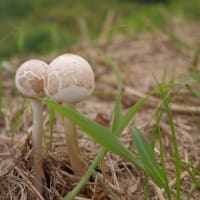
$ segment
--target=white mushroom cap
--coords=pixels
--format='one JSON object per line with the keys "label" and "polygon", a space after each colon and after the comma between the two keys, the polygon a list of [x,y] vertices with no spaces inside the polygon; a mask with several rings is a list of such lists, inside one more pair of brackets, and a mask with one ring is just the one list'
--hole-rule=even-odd
{"label": "white mushroom cap", "polygon": [[48,65],[44,62],[40,60],[33,59],[23,63],[18,69],[16,73],[15,80],[16,87],[23,96],[32,98],[37,97],[42,97],[45,95],[44,90],[44,82],[47,71]]}
{"label": "white mushroom cap", "polygon": [[59,102],[75,103],[84,99],[92,94],[94,87],[94,74],[92,69],[89,63],[83,58],[77,55],[71,54],[64,54],[56,58],[50,63],[47,74],[47,78],[45,82],[45,86],[44,88],[46,95],[50,98]]}

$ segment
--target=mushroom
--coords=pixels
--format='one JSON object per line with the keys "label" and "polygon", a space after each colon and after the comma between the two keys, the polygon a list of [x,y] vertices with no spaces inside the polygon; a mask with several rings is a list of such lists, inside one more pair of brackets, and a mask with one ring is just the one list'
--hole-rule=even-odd
{"label": "mushroom", "polygon": [[43,169],[42,164],[42,158],[41,156],[43,151],[42,140],[42,130],[43,116],[42,109],[43,111],[43,106],[41,102],[36,99],[39,97],[43,97],[45,96],[44,89],[44,81],[47,71],[48,65],[44,62],[40,60],[33,59],[23,63],[18,69],[16,73],[15,79],[15,83],[17,88],[23,97],[31,99],[33,116],[32,136],[33,154],[33,169],[35,173],[35,181],[36,179],[35,185],[39,192],[42,193],[41,183],[45,182],[45,178]]}
{"label": "mushroom", "polygon": [[[94,87],[94,74],[92,69],[89,63],[83,58],[77,55],[71,54],[64,54],[59,56],[52,61],[49,66],[47,73],[47,80],[46,78],[44,89],[47,97],[58,102],[60,102],[67,106],[75,108],[75,103],[76,103],[86,98],[92,94]],[[67,146],[68,150],[69,160],[75,174],[81,176],[79,175],[83,175],[86,170],[86,167],[81,156],[79,147],[78,142],[78,138],[75,125],[73,122],[67,119],[64,119],[64,123],[66,139]]]}

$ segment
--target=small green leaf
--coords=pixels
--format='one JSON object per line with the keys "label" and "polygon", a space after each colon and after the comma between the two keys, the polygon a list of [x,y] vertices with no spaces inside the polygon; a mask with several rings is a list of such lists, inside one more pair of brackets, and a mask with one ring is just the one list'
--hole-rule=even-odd
{"label": "small green leaf", "polygon": [[112,132],[115,132],[120,122],[121,114],[121,100],[122,92],[123,82],[121,78],[120,72],[118,68],[113,62],[104,52],[101,51],[99,52],[102,57],[112,68],[115,74],[115,75],[117,82],[117,86],[118,90],[117,99],[115,103],[114,110],[114,114],[112,126]]}
{"label": "small green leaf", "polygon": [[108,150],[128,160],[141,169],[143,168],[143,167],[140,162],[136,159],[135,159],[133,155],[128,149],[124,147],[117,137],[110,130],[91,120],[72,108],[68,107],[65,107],[54,102],[49,100],[45,100],[45,101],[48,105],[50,107],[54,109],[58,112],[64,117],[69,119],[79,126],[79,128],[89,135],[89,136],[93,138],[93,140],[104,147]]}
{"label": "small green leaf", "polygon": [[182,199],[181,198],[181,173],[180,158],[179,154],[177,141],[176,136],[175,126],[174,125],[172,112],[170,108],[169,100],[167,96],[167,93],[168,91],[163,90],[162,86],[155,77],[154,77],[159,88],[160,92],[160,96],[163,102],[163,106],[166,113],[170,128],[172,137],[172,142],[174,150],[174,159],[175,167],[176,181],[177,199],[178,200]]}
{"label": "small green leaf", "polygon": [[[95,169],[98,164],[103,158],[107,152],[108,151],[104,148],[102,148],[99,152],[94,160],[91,164],[88,170],[84,176],[83,176],[81,180],[73,190],[69,193],[68,194],[64,199],[68,200],[74,198],[89,179],[89,178]],[[121,126],[118,130],[112,131],[112,133],[118,136],[120,135],[129,122],[133,117],[136,112],[140,109],[144,102],[144,99],[141,100],[130,108],[129,109],[128,114],[125,114],[123,119],[120,120],[123,121],[123,122]],[[116,103],[117,104],[119,103],[119,99]],[[119,127],[119,125],[117,122],[116,125],[118,124]],[[115,106],[116,108],[116,105]]]}
{"label": "small green leaf", "polygon": [[116,131],[118,126],[119,126],[121,118],[121,97],[119,96],[116,101],[115,103],[114,110],[114,118],[112,124],[112,133]]}
{"label": "small green leaf", "polygon": [[148,143],[145,138],[140,132],[138,129],[132,126],[131,128],[131,132],[133,137],[134,144],[136,148],[140,158],[142,162],[144,167],[144,171],[152,178],[157,185],[161,187],[165,187],[165,182],[163,178],[162,173],[155,156],[153,151],[151,147]]}
{"label": "small green leaf", "polygon": [[128,109],[128,111],[122,116],[116,132],[116,135],[122,134],[121,133],[126,127],[130,121],[137,112],[142,106],[146,100],[146,97],[142,99],[138,101],[138,102]]}

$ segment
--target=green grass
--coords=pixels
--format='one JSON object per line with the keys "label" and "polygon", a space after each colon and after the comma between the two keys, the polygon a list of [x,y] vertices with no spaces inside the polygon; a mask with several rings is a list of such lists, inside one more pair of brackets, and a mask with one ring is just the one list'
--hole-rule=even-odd
{"label": "green grass", "polygon": [[[8,13],[1,13],[2,28],[0,31],[0,51],[1,59],[18,54],[24,55],[28,53],[45,54],[51,52],[60,52],[69,49],[74,44],[80,42],[81,36],[79,32],[78,21],[82,24],[85,33],[91,44],[98,39],[100,31],[108,10],[112,9],[115,13],[115,19],[110,31],[108,37],[121,33],[130,35],[136,32],[147,31],[148,29],[147,23],[150,21],[157,28],[164,32],[175,43],[181,48],[199,54],[199,48],[192,47],[183,41],[167,29],[167,24],[174,15],[178,15],[184,19],[195,20],[200,18],[199,7],[199,1],[195,0],[187,1],[175,1],[167,5],[159,4],[144,5],[131,2],[122,3],[116,2],[115,4],[103,1],[97,2],[92,2],[88,1],[77,1],[75,5],[73,0],[67,3],[63,1],[44,3],[39,8],[36,3],[30,7],[30,12],[25,12],[20,13],[13,11],[12,15]],[[133,138],[133,144],[138,153],[134,153],[125,147],[118,139],[124,129],[143,105],[147,98],[142,99],[134,105],[125,113],[121,113],[122,83],[119,70],[107,56],[101,52],[101,56],[112,67],[117,79],[118,92],[116,98],[113,114],[113,121],[110,128],[106,128],[89,119],[77,111],[70,108],[64,107],[54,102],[46,100],[45,103],[49,105],[50,111],[50,142],[48,148],[50,151],[53,138],[53,132],[54,112],[58,112],[64,117],[68,118],[74,122],[97,143],[101,145],[101,149],[83,177],[74,189],[65,196],[64,199],[72,199],[79,193],[90,177],[96,174],[96,168],[108,151],[112,152],[127,160],[141,170],[144,171],[145,177],[144,192],[145,190],[144,198],[148,200],[149,190],[149,181],[150,179],[161,188],[163,188],[168,199],[174,198],[179,200],[185,197],[181,188],[181,171],[186,169],[193,184],[189,194],[186,198],[189,200],[199,187],[200,183],[197,177],[200,173],[192,163],[184,163],[180,158],[178,148],[173,116],[170,107],[171,100],[169,94],[171,90],[179,84],[171,83],[158,83],[158,88],[152,92],[159,95],[162,101],[162,105],[157,111],[155,117],[156,124],[151,144],[149,144],[139,129],[133,126],[130,127]],[[175,169],[176,189],[170,188],[166,166],[167,158],[163,145],[163,140],[160,128],[160,124],[163,115],[167,116],[171,134],[174,153],[171,159],[173,160]],[[24,109],[24,103],[17,113],[15,118],[11,124],[12,133],[14,134]],[[199,92],[190,83],[182,86],[188,88],[196,97],[200,97]],[[195,81],[199,82],[199,73],[194,68],[191,74]],[[159,158],[154,152],[154,148],[157,142],[160,150]],[[2,90],[0,84],[0,96],[2,100]],[[108,140],[112,140],[112,147]],[[71,8],[66,12],[67,6]],[[105,185],[104,180],[99,180]],[[49,12],[44,12],[45,8]],[[96,14],[94,19],[94,9]]]}
{"label": "green grass", "polygon": [[171,112],[169,104],[169,100],[167,96],[168,91],[164,91],[160,85],[158,82],[158,86],[159,85],[161,99],[163,100],[163,106],[167,115],[168,121],[170,128],[172,136],[172,140],[174,151],[175,167],[176,181],[177,199],[178,200],[182,199],[181,196],[181,173],[180,158],[179,154],[177,141],[176,137],[176,133],[174,125],[172,112]]}
{"label": "green grass", "polygon": [[157,112],[156,110],[156,114],[155,118],[156,116],[155,122],[156,120],[156,132],[159,142],[160,153],[161,163],[163,174],[164,177],[166,182],[167,188],[167,192],[166,190],[168,198],[169,199],[171,199],[171,195],[169,185],[169,179],[167,173],[166,164],[166,160],[164,148],[163,143],[160,127],[160,123],[163,115],[163,111],[162,110],[158,110]]}
{"label": "green grass", "polygon": [[[134,146],[136,150],[136,154],[127,149],[118,139],[125,127],[127,127],[130,121],[142,106],[147,99],[145,98],[140,100],[136,104],[129,108],[125,114],[121,114],[121,108],[122,82],[119,70],[105,54],[101,53],[102,57],[111,65],[115,73],[118,87],[118,91],[114,108],[113,121],[110,128],[106,128],[87,118],[77,111],[67,107],[64,107],[54,102],[47,100],[44,101],[50,108],[59,113],[64,117],[66,117],[73,121],[77,125],[97,143],[101,145],[102,147],[94,160],[89,167],[87,171],[75,188],[64,197],[65,200],[73,199],[81,190],[87,182],[91,176],[96,174],[95,169],[106,154],[109,151],[127,160],[134,165],[140,170],[144,171],[145,176],[144,191],[144,199],[148,199],[149,192],[149,180],[151,179],[158,187],[163,188],[168,200],[174,198],[178,200],[185,198],[190,199],[193,193],[197,191],[200,183],[197,177],[200,172],[190,163],[185,163],[181,160],[179,155],[175,129],[173,120],[173,116],[170,108],[170,104],[172,97],[169,96],[169,91],[175,87],[185,87],[185,84],[165,83],[157,83],[159,88],[152,92],[159,94],[162,101],[162,105],[160,105],[160,109],[157,110],[155,116],[156,125],[153,131],[153,135],[151,144],[147,142],[146,138],[143,135],[135,126],[131,125],[130,127]],[[171,159],[173,160],[175,169],[174,174],[176,182],[176,186],[175,189],[170,187],[169,181],[169,177],[166,166],[168,158],[163,145],[163,141],[160,128],[160,123],[164,114],[167,116],[169,126],[170,126],[174,154]],[[189,193],[185,197],[184,191],[181,190],[181,170],[183,169],[187,171],[193,184],[193,185]],[[158,161],[158,157],[154,151],[155,143],[158,143],[160,148],[160,158]],[[109,143],[112,139],[112,145]],[[117,200],[116,194],[113,194]]]}
{"label": "green grass", "polygon": [[[130,151],[120,142],[118,138],[126,127],[127,127],[130,121],[142,106],[146,99],[146,98],[140,100],[136,104],[129,108],[125,114],[121,114],[121,108],[122,82],[118,68],[111,61],[105,54],[101,53],[103,57],[112,67],[116,76],[118,88],[118,92],[114,108],[113,121],[110,128],[106,128],[89,119],[77,111],[71,108],[62,106],[54,102],[47,100],[43,101],[53,110],[59,113],[64,117],[68,118],[74,122],[82,130],[91,137],[94,141],[102,146],[99,152],[85,174],[75,188],[64,197],[65,200],[73,199],[81,190],[82,188],[87,182],[92,175],[96,174],[95,170],[97,166],[106,154],[109,151],[127,160],[141,170],[144,171],[145,177],[145,185],[144,183],[145,191],[144,198],[148,199],[148,190],[149,179],[151,179],[158,187],[163,188],[169,200],[173,197],[178,200],[183,198],[183,191],[181,191],[181,174],[182,162],[179,155],[175,130],[173,120],[173,116],[170,109],[169,90],[177,86],[177,84],[169,83],[158,84],[158,89],[152,92],[159,93],[162,101],[163,102],[161,106],[162,110],[157,110],[156,115],[156,126],[153,132],[152,144],[148,143],[144,136],[137,128],[132,125],[130,127],[134,145],[137,151],[137,154]],[[166,167],[166,153],[164,150],[160,128],[160,124],[163,114],[166,114],[170,128],[174,153],[171,158],[174,160],[176,184],[176,188],[172,189],[169,184],[169,179]],[[190,175],[190,177],[194,184],[188,196],[188,200],[199,186],[199,182],[196,177],[198,173],[195,167],[191,168],[188,164],[184,165]],[[160,147],[160,161],[157,160],[157,156],[154,151],[155,143],[158,143]],[[109,141],[113,141],[111,146]]]}
{"label": "green grass", "polygon": [[[131,108],[129,110],[122,118],[121,114],[121,98],[122,86],[122,82],[121,77],[119,71],[110,58],[106,56],[102,51],[101,53],[102,57],[111,65],[115,73],[117,81],[118,89],[118,93],[114,108],[114,117],[111,129],[114,135],[115,135],[119,136],[132,118],[141,107],[143,104],[145,99],[143,99],[136,104]],[[98,165],[102,159],[103,159],[107,152],[107,150],[104,146],[99,152],[96,157],[79,183],[71,192],[69,192],[65,198],[63,198],[67,200],[72,199],[79,193],[82,188],[93,174],[95,174],[95,170]]]}
{"label": "green grass", "polygon": [[[144,199],[149,199],[149,188],[150,180],[154,182],[158,187],[164,190],[167,199],[175,199],[179,200],[184,198],[191,199],[193,194],[197,191],[200,184],[198,177],[200,174],[199,170],[191,163],[186,163],[181,160],[179,154],[173,116],[170,108],[170,104],[174,97],[170,95],[170,91],[177,87],[179,92],[181,87],[185,87],[188,85],[171,82],[167,83],[164,76],[162,84],[157,81],[158,87],[148,94],[154,94],[159,95],[162,102],[159,108],[156,108],[155,115],[155,126],[152,132],[152,138],[151,143],[147,141],[142,132],[133,125],[130,126],[130,130],[133,140],[133,145],[136,151],[132,151],[126,148],[124,144],[120,142],[119,137],[123,131],[129,124],[135,115],[142,107],[145,101],[148,101],[148,96],[140,100],[131,107],[124,113],[122,113],[121,108],[122,92],[123,84],[120,73],[120,67],[115,66],[110,58],[102,52],[99,53],[105,61],[111,66],[116,77],[117,89],[118,87],[113,113],[113,119],[111,127],[107,128],[88,118],[73,108],[66,107],[49,100],[42,101],[49,106],[50,116],[50,140],[48,150],[51,150],[51,146],[53,138],[54,115],[56,111],[65,118],[68,118],[74,122],[80,129],[91,137],[95,142],[101,146],[101,148],[96,157],[88,167],[87,171],[79,182],[72,191],[67,194],[64,198],[66,200],[74,199],[85,185],[91,176],[98,175],[98,174],[95,170],[108,151],[113,153],[128,161],[135,166],[138,170],[142,170],[145,176],[144,185]],[[174,154],[172,154],[170,159],[174,162],[175,171],[174,172],[176,183],[175,189],[170,187],[169,180],[170,178],[167,171],[167,162],[169,158],[163,144],[163,140],[160,128],[160,125],[163,115],[166,115],[170,129],[172,140]],[[189,179],[192,181],[192,186],[190,191],[186,196],[181,188],[181,171],[183,170],[187,171]],[[17,112],[15,120],[11,124],[11,128],[14,132],[19,123],[19,120],[25,108],[24,102]],[[98,181],[107,189],[114,199],[121,199],[110,188],[102,178],[98,177]],[[153,151],[157,143],[160,151],[159,155]],[[172,94],[175,95],[180,94],[177,92]],[[112,141],[112,145],[110,145],[110,141]]]}
{"label": "green grass", "polygon": [[[143,104],[145,99],[142,99],[128,110],[125,114],[120,117],[116,126],[115,130],[106,128],[87,118],[77,111],[73,109],[68,107],[64,107],[56,103],[49,100],[45,100],[49,107],[60,113],[63,117],[67,117],[75,123],[97,143],[103,146],[96,158],[89,168],[86,174],[82,178],[80,183],[76,186],[74,190],[67,195],[64,199],[73,199],[77,194],[93,172],[94,172],[95,168],[100,161],[105,155],[107,151],[110,151],[129,161],[141,170],[143,170],[160,188],[164,188],[166,192],[169,190],[169,186],[167,186],[167,183],[162,171],[156,159],[156,157],[151,147],[146,140],[139,130],[132,126],[131,129],[133,137],[133,140],[139,155],[139,159],[136,159],[135,155],[126,148],[124,146],[117,138],[128,124],[134,115]],[[116,111],[115,109],[114,113],[119,113],[119,106],[115,106]],[[112,145],[110,145],[110,141],[112,141]],[[119,103],[116,101],[116,105]],[[113,122],[117,122],[114,119]],[[173,190],[171,188],[170,192]]]}
{"label": "green grass", "polygon": [[98,39],[101,32],[104,21],[109,11],[114,11],[114,20],[107,37],[110,38],[118,34],[132,35],[139,32],[149,30],[148,23],[150,21],[154,24],[162,24],[163,20],[160,13],[164,13],[166,21],[165,22],[166,26],[174,16],[178,16],[183,19],[190,20],[198,20],[200,17],[199,4],[200,4],[198,0],[183,1],[179,0],[171,1],[167,4],[158,3],[150,4],[144,4],[133,1],[122,1],[116,0],[108,1],[104,0],[100,1],[92,1],[88,0],[84,1],[79,0],[73,1],[72,0],[66,1],[52,1],[42,0],[30,1],[20,0],[18,3],[13,0],[9,0],[0,2],[0,20],[1,24],[0,37],[0,51],[1,59],[18,54],[22,55],[28,53],[45,54],[53,52],[61,52],[69,50],[73,44],[81,43],[82,37],[80,30],[81,22],[84,22],[84,26],[90,41],[93,43]]}

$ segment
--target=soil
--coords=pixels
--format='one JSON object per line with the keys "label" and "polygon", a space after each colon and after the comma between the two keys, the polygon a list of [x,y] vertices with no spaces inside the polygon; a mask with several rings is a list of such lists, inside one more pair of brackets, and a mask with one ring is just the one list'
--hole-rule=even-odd
{"label": "soil", "polygon": [[[74,47],[71,52],[84,56],[92,64],[95,74],[96,83],[94,95],[83,102],[77,104],[77,109],[91,119],[109,128],[112,121],[113,109],[117,89],[115,76],[110,65],[99,55],[99,51],[105,52],[119,68],[124,83],[123,90],[122,107],[124,112],[147,93],[157,88],[156,78],[159,82],[172,83],[180,83],[170,91],[171,106],[181,160],[192,165],[196,170],[194,176],[200,180],[200,137],[199,132],[200,100],[186,86],[188,82],[194,88],[199,89],[198,83],[194,81],[190,72],[191,66],[195,64],[196,70],[200,72],[200,66],[196,52],[180,46],[165,34],[156,29],[154,32],[144,33],[136,37],[118,37],[109,41],[89,47],[83,45]],[[17,67],[25,60],[32,58],[42,58],[34,55],[24,57],[16,57],[7,62],[2,62],[2,93],[2,113],[0,117],[0,200],[53,199],[61,199],[79,182],[80,178],[74,175],[68,160],[68,155],[64,137],[63,123],[60,116],[56,115],[54,126],[54,136],[52,146],[43,153],[43,166],[48,184],[44,188],[43,199],[39,194],[34,186],[34,173],[32,169],[32,149],[31,136],[32,122],[30,100],[24,100],[17,92],[14,85],[14,77]],[[136,168],[127,161],[109,152],[96,170],[98,175],[104,180],[104,184],[99,183],[97,176],[92,177],[75,199],[80,200],[92,199],[97,200],[115,199],[105,186],[105,182],[122,200],[144,200],[144,173]],[[152,131],[156,124],[155,110],[162,104],[158,95],[150,95],[147,101],[131,122],[138,127],[150,143],[152,136]],[[171,24],[170,29],[181,39],[195,47],[200,44],[200,24],[196,22],[188,23],[177,22]],[[167,169],[171,186],[175,188],[175,169],[172,157],[174,154],[170,129],[166,116],[164,114],[160,125],[167,161]],[[78,130],[81,152],[88,163],[92,162],[99,150],[100,146],[96,144],[82,131]],[[181,173],[182,178],[181,186],[184,200],[194,186],[191,177],[183,166]],[[149,200],[167,199],[166,194],[150,181]],[[128,126],[119,139],[129,148],[134,149]],[[49,141],[49,114],[45,105],[44,120],[44,131],[47,145]],[[195,200],[200,199],[200,188],[197,188],[190,199]],[[41,57],[49,63],[57,55]],[[159,145],[156,145],[155,150],[159,156]]]}

